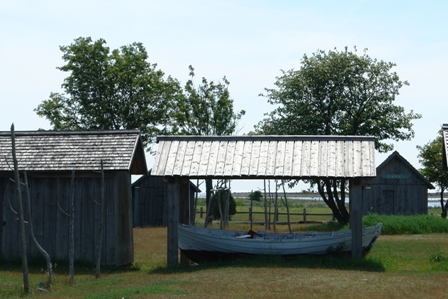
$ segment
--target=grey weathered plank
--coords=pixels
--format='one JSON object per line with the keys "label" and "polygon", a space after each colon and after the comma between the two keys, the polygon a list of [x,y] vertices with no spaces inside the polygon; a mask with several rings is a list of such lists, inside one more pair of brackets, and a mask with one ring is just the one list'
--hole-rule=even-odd
{"label": "grey weathered plank", "polygon": [[199,168],[198,172],[202,174],[207,174],[207,167],[208,169],[210,150],[211,144],[212,143],[207,141],[203,143],[202,148],[201,155],[199,161]]}
{"label": "grey weathered plank", "polygon": [[210,142],[210,148],[208,165],[206,173],[208,175],[215,176],[216,170],[216,165],[218,158],[218,153],[219,147],[221,142]]}
{"label": "grey weathered plank", "polygon": [[254,141],[252,145],[252,149],[250,159],[249,171],[249,175],[257,176],[258,174],[258,167],[260,163],[260,155],[261,141],[257,140],[255,141]]}
{"label": "grey weathered plank", "polygon": [[277,150],[276,150],[278,142],[270,142],[268,148],[268,157],[267,164],[266,175],[273,175],[275,174],[276,162],[276,156]]}
{"label": "grey weathered plank", "polygon": [[269,142],[267,141],[263,141],[265,142],[261,142],[260,146],[258,164],[258,169],[257,174],[258,176],[262,176],[266,175],[267,166],[268,160],[268,156]]}
{"label": "grey weathered plank", "polygon": [[228,143],[227,141],[223,141],[219,143],[219,147],[217,152],[217,156],[215,174],[216,176],[220,176],[224,175],[224,170],[227,157],[227,151]]}
{"label": "grey weathered plank", "polygon": [[186,154],[187,146],[188,142],[180,142],[178,147],[175,159],[173,170],[173,175],[181,175],[182,173],[183,168]]}
{"label": "grey weathered plank", "polygon": [[284,172],[284,167],[285,151],[286,143],[285,141],[281,141],[277,143],[276,155],[275,166],[274,176],[282,176]]}
{"label": "grey weathered plank", "polygon": [[182,177],[183,176],[189,176],[190,172],[191,172],[193,157],[194,157],[195,143],[194,141],[189,141],[188,143],[187,141],[187,146],[186,148],[185,155],[181,172]]}
{"label": "grey weathered plank", "polygon": [[194,143],[194,151],[193,153],[192,160],[189,172],[190,174],[188,175],[192,176],[195,176],[199,174],[200,165],[202,154],[202,150],[204,146],[204,142],[202,141],[190,141],[193,145]]}
{"label": "grey weathered plank", "polygon": [[228,141],[226,157],[225,162],[224,170],[223,174],[226,176],[231,176],[234,163],[235,155],[235,150],[236,142],[234,141]]}
{"label": "grey weathered plank", "polygon": [[251,142],[246,142],[245,141],[244,146],[243,154],[241,162],[241,167],[240,174],[243,176],[247,176],[249,175],[250,163],[252,148],[253,143]]}
{"label": "grey weathered plank", "polygon": [[173,141],[170,145],[170,147],[166,162],[166,166],[165,167],[167,176],[168,175],[174,175],[174,169],[177,155],[179,146],[179,141]]}

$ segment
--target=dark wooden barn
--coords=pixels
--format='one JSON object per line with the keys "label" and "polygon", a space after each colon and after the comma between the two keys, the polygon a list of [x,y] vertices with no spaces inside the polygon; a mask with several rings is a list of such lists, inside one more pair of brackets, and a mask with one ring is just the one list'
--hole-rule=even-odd
{"label": "dark wooden barn", "polygon": [[[167,226],[168,222],[167,199],[168,183],[161,177],[156,177],[149,174],[147,176],[143,176],[133,183],[132,185],[134,220],[134,226],[143,227],[148,227]],[[191,217],[191,222],[194,222],[194,201],[196,193],[201,191],[190,181],[189,188],[189,200],[188,204]]]}
{"label": "dark wooden barn", "polygon": [[[18,165],[22,179],[25,170],[28,177],[33,226],[36,238],[54,261],[68,259],[69,237],[69,217],[60,210],[69,211],[69,202],[72,192],[71,178],[73,169],[75,178],[74,191],[74,228],[75,260],[93,262],[96,258],[96,246],[99,236],[99,225],[101,217],[101,162],[103,162],[105,195],[105,224],[103,232],[102,265],[125,265],[133,262],[133,239],[131,174],[145,174],[147,170],[144,150],[139,131],[131,131],[72,131],[68,132],[48,131],[20,131],[15,133]],[[10,207],[17,208],[13,178],[11,146],[11,132],[0,132],[0,215],[2,222],[0,229],[0,258],[10,260],[20,258],[20,252],[17,217]],[[29,257],[40,257],[38,250],[32,242],[27,226],[27,250]],[[25,190],[21,190],[25,210],[27,208]]]}
{"label": "dark wooden barn", "polygon": [[428,189],[434,189],[434,186],[417,170],[404,158],[396,151],[395,151],[383,162],[376,169],[377,176],[374,178],[363,179],[363,214],[373,213],[393,215],[405,215],[428,214]]}

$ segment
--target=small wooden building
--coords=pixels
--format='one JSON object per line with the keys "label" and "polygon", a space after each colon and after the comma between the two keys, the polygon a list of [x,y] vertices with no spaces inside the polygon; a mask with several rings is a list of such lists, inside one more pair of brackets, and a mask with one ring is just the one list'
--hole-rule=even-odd
{"label": "small wooden building", "polygon": [[[149,227],[167,226],[168,222],[167,199],[167,193],[168,183],[161,177],[150,176],[150,172],[147,176],[143,176],[137,180],[132,184],[133,204],[134,226],[143,227]],[[194,206],[195,194],[198,192],[202,192],[190,181],[189,192],[189,199],[188,203],[192,223],[194,220]]]}
{"label": "small wooden building", "polygon": [[363,214],[373,213],[393,215],[405,215],[428,214],[428,189],[434,189],[434,186],[417,170],[404,158],[396,151],[395,151],[383,162],[376,169],[377,176],[374,178],[363,179]]}
{"label": "small wooden building", "polygon": [[[35,236],[54,261],[68,259],[69,237],[69,217],[62,211],[69,212],[69,202],[72,192],[71,178],[73,169],[75,178],[74,191],[74,226],[75,260],[91,262],[95,261],[101,214],[101,162],[103,162],[105,195],[105,224],[103,232],[102,265],[125,265],[133,262],[133,242],[131,174],[145,174],[147,170],[144,150],[139,131],[72,131],[68,132],[48,131],[15,131],[18,166],[23,182],[23,175],[26,170],[29,185],[31,208]],[[0,228],[0,258],[7,260],[20,258],[20,251],[17,216],[10,207],[17,208],[14,184],[11,180],[14,176],[13,171],[11,132],[0,132],[0,217],[2,224]],[[37,249],[31,240],[28,227],[26,227],[28,257],[41,257]],[[28,207],[25,192],[23,187],[22,195],[25,211]]]}

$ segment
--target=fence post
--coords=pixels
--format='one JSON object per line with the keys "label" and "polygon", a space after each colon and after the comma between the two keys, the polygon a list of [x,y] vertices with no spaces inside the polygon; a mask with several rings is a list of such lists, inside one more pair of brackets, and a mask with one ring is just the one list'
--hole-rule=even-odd
{"label": "fence post", "polygon": [[306,207],[304,207],[303,210],[303,221],[305,224],[307,220],[306,219],[306,215],[307,217],[306,212]]}
{"label": "fence post", "polygon": [[203,216],[203,207],[200,207],[200,217],[202,220]]}

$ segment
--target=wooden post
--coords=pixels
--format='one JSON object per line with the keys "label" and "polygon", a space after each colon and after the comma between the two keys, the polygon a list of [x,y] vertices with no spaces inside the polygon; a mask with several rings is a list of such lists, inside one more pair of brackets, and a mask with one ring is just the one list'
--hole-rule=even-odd
{"label": "wooden post", "polygon": [[178,180],[168,180],[167,197],[167,207],[168,205],[167,214],[167,263],[167,267],[169,268],[178,267],[178,232],[177,228],[179,220],[179,207],[180,185]]}
{"label": "wooden post", "polygon": [[357,259],[362,258],[362,188],[361,181],[358,177],[350,180],[349,184],[349,198],[350,220],[350,226],[352,233],[352,258]]}
{"label": "wooden post", "polygon": [[306,216],[306,207],[304,207],[303,210],[303,222],[306,223],[307,219],[306,218],[307,214]]}
{"label": "wooden post", "polygon": [[[179,185],[179,207],[180,211],[179,216],[180,214],[179,222],[183,224],[190,224],[191,220],[190,189],[190,181],[186,177],[182,179],[178,179]],[[180,251],[180,260],[181,264],[188,265],[190,264],[190,260],[185,256],[181,249]],[[177,224],[176,226],[176,232],[177,230]],[[177,242],[176,245],[177,247]]]}
{"label": "wooden post", "polygon": [[134,196],[133,201],[134,199],[134,216],[133,223],[134,221],[134,226],[142,226],[140,222],[140,189],[137,185],[134,189]]}

